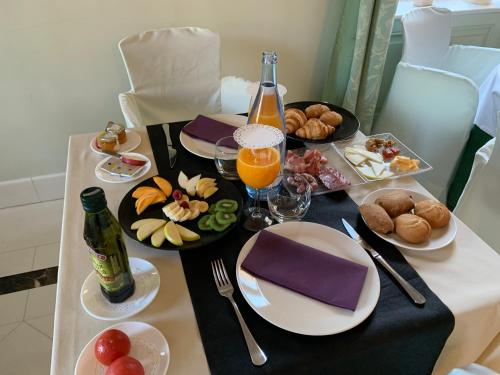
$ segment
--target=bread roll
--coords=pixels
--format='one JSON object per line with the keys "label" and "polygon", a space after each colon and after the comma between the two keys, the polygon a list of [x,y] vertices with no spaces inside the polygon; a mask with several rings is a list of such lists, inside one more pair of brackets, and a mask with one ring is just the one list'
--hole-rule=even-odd
{"label": "bread roll", "polygon": [[394,218],[400,215],[408,212],[414,208],[414,202],[410,194],[404,191],[400,191],[398,190],[381,196],[375,200],[375,203],[379,205],[386,210],[390,217]]}
{"label": "bread roll", "polygon": [[305,110],[305,115],[306,115],[308,119],[314,118],[318,118],[325,112],[326,112],[330,111],[329,107],[325,105],[321,104],[313,104],[315,105],[308,106]]}
{"label": "bread roll", "polygon": [[393,232],[394,228],[393,222],[385,210],[380,206],[376,204],[368,203],[369,204],[364,204],[359,207],[359,210],[369,228],[374,231],[383,234],[387,234]]}
{"label": "bread roll", "polygon": [[422,243],[428,241],[431,235],[432,229],[429,223],[424,219],[418,216],[411,214],[402,214],[396,218],[394,222],[396,234],[404,240],[408,242],[413,244],[417,244]]}
{"label": "bread roll", "polygon": [[416,203],[415,206],[414,213],[419,216],[425,219],[430,224],[432,228],[441,228],[446,226],[449,222],[451,215],[448,209],[445,205],[440,202],[435,201],[431,200],[426,200]]}
{"label": "bread roll", "polygon": [[343,120],[342,116],[338,113],[334,111],[327,111],[329,112],[324,112],[320,117],[319,119],[324,123],[327,125],[335,127],[339,126],[342,122]]}

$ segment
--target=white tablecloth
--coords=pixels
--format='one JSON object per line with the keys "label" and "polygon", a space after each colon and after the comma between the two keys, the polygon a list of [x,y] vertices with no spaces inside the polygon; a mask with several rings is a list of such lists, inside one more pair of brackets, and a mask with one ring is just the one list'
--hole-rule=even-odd
{"label": "white tablecloth", "polygon": [[479,98],[478,107],[474,123],[481,129],[493,137],[496,137],[497,129],[497,114],[500,110],[500,65],[497,65],[487,77],[479,88]]}
{"label": "white tablecloth", "polygon": [[[495,252],[457,218],[458,233],[455,242],[443,249],[434,252],[416,253],[404,252],[405,257],[439,298],[450,308],[456,319],[454,330],[448,340],[434,370],[434,374],[444,374],[454,367],[460,367],[472,362],[479,362],[500,372],[500,256]],[[137,183],[107,184],[96,179],[93,168],[102,157],[90,151],[89,144],[93,134],[71,136],[69,149],[57,294],[51,370],[51,375],[69,375],[73,373],[79,353],[91,338],[113,323],[93,319],[85,313],[80,304],[80,289],[85,278],[92,269],[86,245],[82,236],[84,215],[80,203],[79,194],[85,187],[100,186],[105,190],[109,207],[116,216],[122,196]],[[170,374],[208,374],[209,370],[189,295],[179,255],[175,253],[152,249],[141,245],[125,236],[128,255],[148,259],[158,268],[161,278],[161,287],[158,295],[151,305],[138,315],[128,319],[148,322],[158,328],[168,340],[171,352]],[[403,187],[426,192],[413,178],[403,178],[351,188],[349,195],[358,203],[368,193],[381,187]],[[136,150],[154,160],[145,129],[141,129],[142,145]],[[153,168],[143,179],[156,175],[156,168],[153,161]]]}

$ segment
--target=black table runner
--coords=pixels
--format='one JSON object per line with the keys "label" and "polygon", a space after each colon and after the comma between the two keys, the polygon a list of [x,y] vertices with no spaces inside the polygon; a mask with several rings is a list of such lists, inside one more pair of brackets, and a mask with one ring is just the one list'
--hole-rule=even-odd
{"label": "black table runner", "polygon": [[[241,224],[237,226],[221,240],[197,251],[180,252],[182,264],[210,370],[215,374],[430,374],[439,355],[454,326],[454,317],[449,310],[427,286],[396,248],[373,234],[360,219],[356,205],[344,191],[314,197],[304,221],[317,222],[345,232],[341,222],[342,217],[351,223],[357,230],[397,271],[426,297],[427,301],[424,307],[416,307],[388,274],[376,263],[380,279],[380,297],[373,313],[362,323],[349,331],[335,335],[315,337],[291,333],[270,324],[253,311],[243,298],[237,286],[235,271],[236,260],[242,245],[254,234],[243,229]],[[261,367],[253,367],[238,322],[229,302],[218,294],[210,266],[210,261],[219,257],[223,259],[235,289],[234,297],[253,335],[268,357],[267,363]],[[170,124],[172,139],[178,154],[175,170],[202,169],[216,173],[213,161],[196,157],[184,149],[179,141],[179,134],[185,122]],[[147,128],[159,174],[169,168],[165,137],[161,125],[154,125]],[[242,182],[236,184],[245,198],[246,192]]]}

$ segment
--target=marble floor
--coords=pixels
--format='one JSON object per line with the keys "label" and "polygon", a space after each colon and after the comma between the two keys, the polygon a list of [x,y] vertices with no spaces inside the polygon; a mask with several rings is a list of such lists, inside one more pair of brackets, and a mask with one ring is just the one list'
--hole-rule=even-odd
{"label": "marble floor", "polygon": [[59,255],[59,245],[63,205],[63,200],[55,200],[28,205],[0,209],[0,374],[5,375],[48,375],[50,371],[50,362],[56,290],[56,278]]}

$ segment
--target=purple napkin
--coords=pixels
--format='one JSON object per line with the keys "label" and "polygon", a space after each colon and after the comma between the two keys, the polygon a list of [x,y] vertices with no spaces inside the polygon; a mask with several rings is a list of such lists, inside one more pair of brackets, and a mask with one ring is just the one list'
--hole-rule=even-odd
{"label": "purple napkin", "polygon": [[242,268],[253,275],[299,293],[326,303],[354,311],[363,287],[368,268],[363,265],[320,251],[265,230],[262,230],[259,235],[254,245],[242,264]]}
{"label": "purple napkin", "polygon": [[[235,127],[215,120],[199,114],[197,117],[182,129],[183,132],[191,136],[214,144],[221,138],[228,136],[232,136],[237,127]],[[225,143],[224,146],[236,149],[238,148],[238,144],[234,141]]]}

